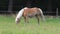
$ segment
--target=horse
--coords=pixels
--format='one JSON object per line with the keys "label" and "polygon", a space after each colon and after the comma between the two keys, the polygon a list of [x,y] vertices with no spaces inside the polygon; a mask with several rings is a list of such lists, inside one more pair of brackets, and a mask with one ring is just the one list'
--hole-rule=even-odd
{"label": "horse", "polygon": [[29,23],[28,18],[36,17],[38,21],[38,25],[39,23],[39,21],[40,15],[44,21],[45,21],[45,20],[42,10],[39,8],[35,7],[31,8],[25,7],[19,11],[16,17],[15,22],[18,23],[20,22],[20,18],[23,16],[25,20],[26,23]]}

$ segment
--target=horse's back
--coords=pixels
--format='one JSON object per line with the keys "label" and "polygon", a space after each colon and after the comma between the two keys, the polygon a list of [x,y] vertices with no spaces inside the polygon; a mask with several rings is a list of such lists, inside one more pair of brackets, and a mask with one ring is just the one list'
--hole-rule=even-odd
{"label": "horse's back", "polygon": [[33,7],[35,8],[30,8],[24,9],[23,17],[24,16],[32,16],[40,13],[39,12],[39,11],[37,7]]}

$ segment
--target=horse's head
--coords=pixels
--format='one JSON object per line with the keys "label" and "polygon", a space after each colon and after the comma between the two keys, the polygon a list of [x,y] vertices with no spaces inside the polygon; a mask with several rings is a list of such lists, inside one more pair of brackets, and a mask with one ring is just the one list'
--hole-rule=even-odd
{"label": "horse's head", "polygon": [[18,19],[17,17],[15,21],[17,25],[20,21],[19,17]]}

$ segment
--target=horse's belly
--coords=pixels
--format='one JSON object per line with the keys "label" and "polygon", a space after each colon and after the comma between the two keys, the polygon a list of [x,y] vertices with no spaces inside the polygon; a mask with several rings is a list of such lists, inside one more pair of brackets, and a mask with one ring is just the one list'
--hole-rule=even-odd
{"label": "horse's belly", "polygon": [[31,18],[35,16],[27,16]]}
{"label": "horse's belly", "polygon": [[31,14],[26,15],[31,18],[36,16],[35,15]]}

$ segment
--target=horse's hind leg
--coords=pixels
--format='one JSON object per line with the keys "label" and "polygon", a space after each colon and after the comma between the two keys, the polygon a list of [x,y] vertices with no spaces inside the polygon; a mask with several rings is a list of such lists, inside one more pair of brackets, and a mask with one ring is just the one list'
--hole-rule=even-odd
{"label": "horse's hind leg", "polygon": [[39,23],[39,16],[36,16],[36,17],[38,21],[38,25]]}

